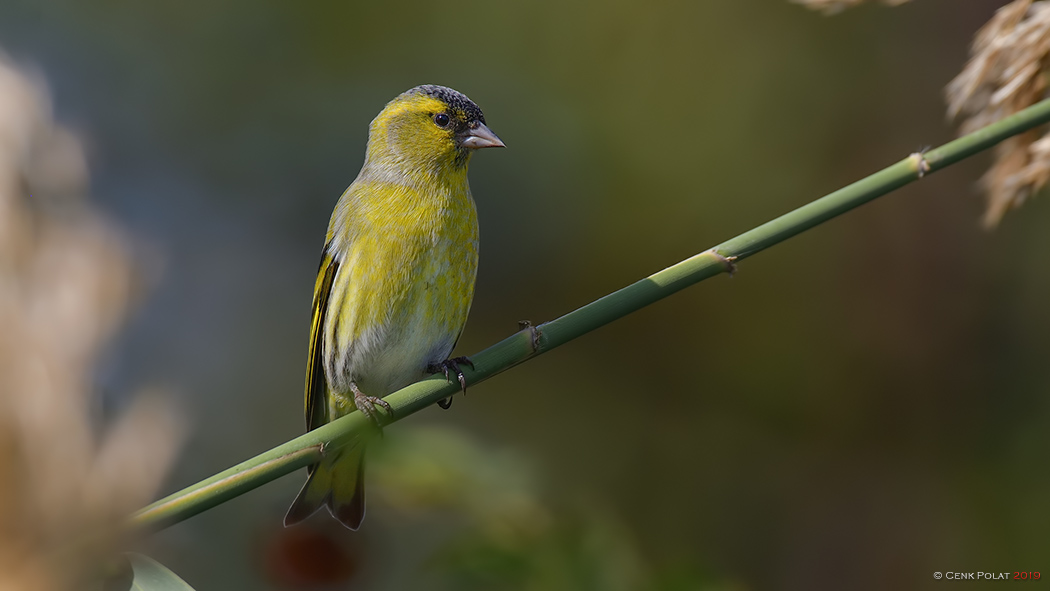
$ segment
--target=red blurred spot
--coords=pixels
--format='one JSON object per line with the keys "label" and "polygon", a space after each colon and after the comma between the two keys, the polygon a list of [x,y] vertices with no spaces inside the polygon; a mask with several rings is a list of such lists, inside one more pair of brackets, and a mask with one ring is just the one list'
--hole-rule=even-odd
{"label": "red blurred spot", "polygon": [[280,587],[291,589],[327,588],[340,583],[347,583],[354,577],[360,566],[360,551],[353,538],[353,533],[341,527],[337,529],[321,528],[304,523],[293,527],[283,529],[268,542],[263,554],[265,562],[263,567],[269,578]]}

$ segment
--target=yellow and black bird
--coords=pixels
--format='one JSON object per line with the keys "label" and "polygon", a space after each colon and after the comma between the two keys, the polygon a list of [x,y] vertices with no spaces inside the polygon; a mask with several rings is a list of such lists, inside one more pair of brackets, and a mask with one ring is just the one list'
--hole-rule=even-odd
{"label": "yellow and black bird", "polygon": [[[391,410],[381,398],[431,373],[452,371],[466,388],[457,364],[470,363],[464,358],[448,359],[464,327],[473,296],[478,258],[478,226],[475,206],[467,180],[467,166],[474,150],[505,145],[486,125],[481,109],[463,94],[444,86],[424,85],[406,91],[388,103],[371,124],[364,165],[355,180],[341,196],[332,215],[314,290],[305,395],[307,428],[312,429],[358,409],[375,421],[380,409]],[[308,479],[285,516],[285,525],[296,524],[324,506],[346,527],[357,530],[364,516],[363,443],[330,451],[323,461],[308,468]]]}

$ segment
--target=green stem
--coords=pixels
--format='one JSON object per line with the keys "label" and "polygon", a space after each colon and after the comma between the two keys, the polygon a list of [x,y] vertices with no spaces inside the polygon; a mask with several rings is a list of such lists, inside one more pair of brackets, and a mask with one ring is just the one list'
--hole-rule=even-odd
{"label": "green stem", "polygon": [[[1007,138],[1050,121],[1050,100],[1046,100],[996,123],[923,154],[915,154],[883,170],[670,267],[582,307],[546,324],[526,328],[471,357],[476,369],[463,369],[469,385],[475,384],[696,283],[730,269],[726,260],[741,260],[922,177],[993,146]],[[321,444],[328,448],[343,446],[364,435],[372,428],[360,413],[352,413],[156,502],[131,516],[129,528],[159,529],[178,522],[321,459]],[[385,397],[393,410],[393,420],[399,420],[457,392],[458,386],[447,382],[444,377],[432,376]]]}

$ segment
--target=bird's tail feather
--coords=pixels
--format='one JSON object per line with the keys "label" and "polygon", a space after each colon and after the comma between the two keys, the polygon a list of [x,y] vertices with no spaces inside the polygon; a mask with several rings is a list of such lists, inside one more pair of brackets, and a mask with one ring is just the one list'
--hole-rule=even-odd
{"label": "bird's tail feather", "polygon": [[359,528],[365,514],[363,469],[364,465],[364,445],[356,445],[349,449],[336,450],[331,456],[314,465],[306,482],[293,502],[284,519],[284,526],[291,526],[309,517],[323,506],[327,507],[331,515],[353,531]]}

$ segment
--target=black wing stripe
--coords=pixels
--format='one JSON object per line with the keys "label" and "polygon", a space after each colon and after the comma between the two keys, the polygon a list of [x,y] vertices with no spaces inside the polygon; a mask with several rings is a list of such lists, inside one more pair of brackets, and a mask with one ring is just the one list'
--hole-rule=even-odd
{"label": "black wing stripe", "polygon": [[328,422],[327,383],[324,367],[323,350],[323,343],[325,331],[326,315],[333,282],[339,268],[339,262],[330,256],[326,245],[321,262],[315,286],[305,389],[305,409],[307,429],[310,430]]}

